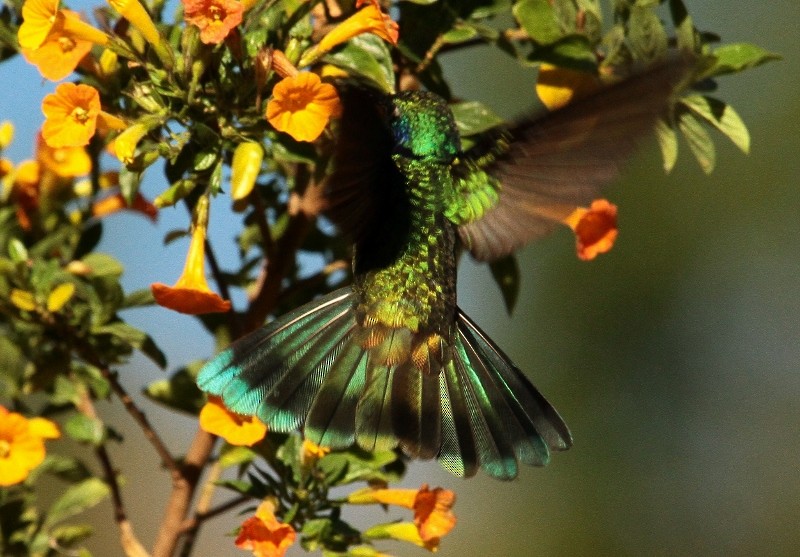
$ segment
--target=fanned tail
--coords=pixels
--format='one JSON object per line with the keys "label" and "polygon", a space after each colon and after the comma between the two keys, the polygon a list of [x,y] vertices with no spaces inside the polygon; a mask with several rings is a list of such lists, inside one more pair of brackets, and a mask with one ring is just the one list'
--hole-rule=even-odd
{"label": "fanned tail", "polygon": [[356,443],[367,451],[399,447],[410,457],[425,459],[436,457],[444,467],[458,476],[472,476],[480,467],[495,478],[510,479],[517,475],[519,463],[540,466],[548,462],[552,450],[564,450],[572,444],[569,432],[558,414],[498,348],[459,309],[452,341],[435,334],[412,334],[406,329],[372,330],[357,324],[353,291],[346,287],[313,301],[235,343],[202,369],[197,380],[202,390],[221,397],[229,408],[236,413],[258,416],[271,430],[286,433],[302,427],[307,438],[318,444],[340,450]]}
{"label": "fanned tail", "polygon": [[499,479],[513,479],[518,473],[518,462],[528,465],[543,466],[549,462],[551,451],[566,450],[572,445],[572,438],[566,425],[556,411],[492,341],[459,309],[457,314],[454,358],[445,366],[440,380],[443,415],[442,419],[443,439],[438,458],[444,467],[459,476],[471,476],[479,466],[490,475]]}

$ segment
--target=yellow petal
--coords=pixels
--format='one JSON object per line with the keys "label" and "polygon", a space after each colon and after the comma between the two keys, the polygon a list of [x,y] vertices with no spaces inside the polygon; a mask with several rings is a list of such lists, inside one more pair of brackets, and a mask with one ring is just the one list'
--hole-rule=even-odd
{"label": "yellow petal", "polygon": [[72,283],[62,283],[55,287],[50,293],[47,300],[47,310],[53,313],[60,311],[72,297],[75,292],[75,285]]}
{"label": "yellow petal", "polygon": [[36,303],[33,293],[16,288],[11,290],[10,300],[13,305],[19,309],[26,311],[33,311],[37,308]]}

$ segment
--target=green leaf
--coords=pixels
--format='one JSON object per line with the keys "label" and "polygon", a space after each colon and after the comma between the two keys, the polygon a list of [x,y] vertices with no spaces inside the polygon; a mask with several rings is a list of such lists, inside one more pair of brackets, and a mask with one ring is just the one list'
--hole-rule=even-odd
{"label": "green leaf", "polygon": [[147,357],[162,369],[166,367],[166,357],[150,336],[144,332],[122,321],[117,321],[92,328],[92,334],[110,334],[142,352]]}
{"label": "green leaf", "polygon": [[498,285],[501,291],[505,305],[509,315],[513,312],[518,297],[520,286],[520,273],[518,263],[516,258],[513,254],[490,263],[490,268],[494,279]]}
{"label": "green leaf", "polygon": [[9,256],[13,262],[18,264],[22,263],[26,263],[29,257],[28,252],[22,241],[17,238],[11,238],[8,243],[8,252]]}
{"label": "green leaf", "polygon": [[124,166],[120,169],[119,176],[119,183],[120,191],[126,201],[130,205],[132,205],[140,186],[141,176],[141,172],[135,171],[131,171]]}
{"label": "green leaf", "polygon": [[242,446],[237,446],[227,445],[221,450],[218,462],[221,469],[230,468],[228,467],[246,465],[254,461],[258,454],[250,448]]}
{"label": "green leaf", "polygon": [[73,483],[81,481],[91,477],[91,472],[85,464],[76,458],[62,455],[52,454],[48,454],[40,466],[35,469],[35,473],[39,474],[44,473],[52,474],[63,480]]}
{"label": "green leaf", "polygon": [[393,451],[378,451],[371,453],[354,448],[347,451],[331,453],[320,459],[317,465],[323,472],[329,485],[339,485],[348,484],[360,481],[384,481],[389,482],[397,479],[393,473],[384,471],[383,468],[397,461],[397,454]]}
{"label": "green leaf", "polygon": [[98,504],[110,494],[110,489],[107,484],[97,478],[89,478],[75,485],[68,487],[49,509],[45,521],[45,526],[52,526]]}
{"label": "green leaf", "polygon": [[152,400],[173,409],[195,415],[200,411],[205,402],[205,396],[198,388],[195,381],[198,372],[203,362],[196,361],[174,373],[169,379],[159,380],[152,383],[143,391],[146,396]]}
{"label": "green leaf", "polygon": [[592,44],[586,36],[579,34],[573,34],[566,36],[554,43],[536,48],[527,58],[530,62],[547,62],[560,67],[593,73],[597,71],[597,59]]}
{"label": "green leaf", "polygon": [[352,73],[365,77],[386,93],[394,93],[394,72],[391,54],[385,42],[377,36],[368,33],[360,35],[352,39],[342,48],[336,52],[325,57],[325,61]]}
{"label": "green leaf", "polygon": [[51,533],[52,537],[56,539],[61,547],[67,548],[90,537],[94,531],[92,527],[88,525],[65,525],[54,528]]}
{"label": "green leaf", "polygon": [[650,7],[633,6],[631,10],[628,22],[628,42],[636,60],[648,62],[662,58],[666,54],[668,37],[660,19]]}
{"label": "green leaf", "polygon": [[151,290],[148,288],[144,288],[128,293],[125,297],[121,306],[121,308],[125,308],[144,307],[153,305],[155,302]]}
{"label": "green leaf", "polygon": [[86,264],[92,271],[93,275],[118,277],[123,274],[124,268],[119,261],[109,255],[101,253],[91,253],[82,258],[82,262]]}
{"label": "green leaf", "polygon": [[504,120],[491,111],[488,107],[477,101],[457,103],[450,106],[461,136],[468,136],[475,135],[504,124]]}
{"label": "green leaf", "polygon": [[672,171],[676,163],[678,155],[678,141],[676,131],[665,120],[657,120],[655,128],[656,136],[662,155],[664,171],[668,173]]}
{"label": "green leaf", "polygon": [[750,136],[746,126],[740,117],[731,106],[718,99],[701,95],[691,95],[680,98],[680,102],[728,137],[742,152],[748,153],[750,146]]}
{"label": "green leaf", "polygon": [[556,15],[551,4],[548,0],[522,0],[514,5],[512,11],[514,16],[521,26],[536,43],[543,44],[549,44],[554,42],[561,38],[563,33],[556,18]]}
{"label": "green leaf", "polygon": [[669,0],[670,11],[672,19],[676,32],[677,44],[680,49],[690,52],[696,52],[697,48],[697,37],[692,19],[682,0]]}
{"label": "green leaf", "polygon": [[64,426],[64,431],[73,439],[79,442],[84,442],[96,446],[102,445],[105,441],[107,437],[107,431],[105,425],[100,419],[87,416],[83,414],[75,414],[67,420]]}
{"label": "green leaf", "polygon": [[690,148],[705,174],[709,174],[714,170],[716,159],[716,154],[713,142],[700,121],[691,113],[687,111],[681,113],[678,118],[678,127],[681,131],[688,142]]}
{"label": "green leaf", "polygon": [[27,365],[27,360],[18,346],[5,336],[0,336],[0,374],[0,399],[7,400],[16,396]]}
{"label": "green leaf", "polygon": [[705,77],[710,77],[739,72],[754,67],[758,66],[770,61],[783,59],[780,55],[768,51],[756,45],[748,43],[731,43],[733,44],[722,45],[713,51],[715,62],[705,73]]}

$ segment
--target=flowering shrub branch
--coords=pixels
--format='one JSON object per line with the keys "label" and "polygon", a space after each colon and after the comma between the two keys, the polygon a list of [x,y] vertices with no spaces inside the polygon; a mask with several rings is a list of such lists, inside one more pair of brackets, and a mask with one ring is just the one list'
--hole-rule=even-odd
{"label": "flowering shrub branch", "polygon": [[[216,399],[207,399],[193,384],[200,364],[195,362],[144,388],[149,400],[198,418],[198,428],[186,454],[179,458],[118,380],[117,371],[137,350],[163,369],[168,365],[154,338],[125,321],[126,309],[149,306],[196,316],[221,348],[275,316],[349,281],[349,246],[319,217],[326,210],[325,183],[342,114],[341,88],[356,82],[386,94],[424,87],[452,101],[438,55],[479,44],[499,48],[518,61],[522,72],[532,64],[540,69],[536,91],[545,110],[556,110],[677,48],[703,61],[692,80],[705,82],[705,89],[676,99],[657,131],[666,170],[676,164],[678,132],[687,136],[692,153],[706,172],[714,168],[713,143],[704,127],[716,128],[746,152],[750,144],[747,130],[732,107],[707,93],[715,78],[775,59],[775,55],[749,44],[711,46],[692,21],[680,0],[670,0],[674,34],[671,38],[654,8],[632,0],[613,2],[610,26],[596,3],[570,0],[473,3],[445,0],[435,2],[211,0],[185,0],[173,21],[160,1],[108,0],[93,25],[58,0],[9,0],[0,11],[0,60],[21,53],[47,80],[62,82],[42,100],[43,124],[30,161],[11,161],[1,156],[14,137],[12,123],[0,125],[0,398],[0,546],[2,554],[89,555],[83,544],[92,531],[73,520],[83,511],[110,497],[122,551],[129,556],[191,555],[201,525],[247,504],[251,508],[232,539],[218,542],[261,556],[281,556],[293,544],[331,556],[379,556],[382,540],[392,539],[436,551],[456,524],[454,492],[444,488],[399,489],[389,486],[403,480],[406,459],[398,451],[333,451],[306,442],[298,435],[271,432],[255,418],[233,414]],[[155,223],[160,209],[180,205],[187,208],[186,230],[169,234],[167,241],[190,238],[183,272],[172,287],[160,282],[127,293],[120,284],[123,267],[113,256],[96,251],[104,222],[121,210],[136,211]],[[122,441],[95,407],[96,400],[117,400],[143,432],[173,482],[154,547],[148,551],[139,540],[125,505],[124,463],[111,461],[108,445]],[[588,260],[611,249],[617,234],[617,207],[602,198],[587,207],[543,203],[536,215],[575,231],[579,258]],[[210,241],[216,225],[212,207],[230,203],[242,217],[234,248],[241,258],[237,269],[221,268]],[[465,152],[504,123],[480,102],[452,103]],[[345,521],[349,506],[375,504],[412,510],[407,521],[378,523],[361,532]],[[520,274],[512,258],[492,265],[510,310]],[[139,189],[157,160],[164,163],[165,188],[151,201]],[[55,501],[45,509],[37,494],[43,473],[65,481]],[[324,263],[315,275],[301,278],[296,258],[301,250],[316,254]],[[474,195],[464,215],[482,211],[491,200]],[[226,502],[213,507],[212,496],[220,488],[234,493]],[[50,441],[59,437],[75,456],[57,454]],[[512,24],[499,31],[495,17],[510,10]],[[99,476],[83,459],[87,455],[99,464]],[[239,292],[245,293],[243,306],[231,299]]]}

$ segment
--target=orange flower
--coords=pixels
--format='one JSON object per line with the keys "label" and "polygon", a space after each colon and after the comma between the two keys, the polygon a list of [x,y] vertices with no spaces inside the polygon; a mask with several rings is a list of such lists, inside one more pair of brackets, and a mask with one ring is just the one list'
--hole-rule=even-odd
{"label": "orange flower", "polygon": [[19,164],[14,173],[10,199],[16,206],[16,214],[18,222],[23,230],[31,230],[33,221],[32,216],[34,212],[38,210],[39,206],[40,184],[42,173],[41,165],[38,161],[32,160],[26,160]]}
{"label": "orange flower", "polygon": [[275,508],[275,503],[268,499],[261,503],[257,509],[254,517],[248,518],[242,525],[235,542],[236,547],[252,551],[255,557],[283,557],[288,549],[294,542],[296,538],[296,532],[291,525],[279,522],[274,514]]}
{"label": "orange flower", "polygon": [[409,542],[414,544],[431,552],[437,552],[440,544],[440,538],[434,538],[429,540],[425,540],[421,537],[417,527],[413,523],[407,522],[392,522],[394,523],[382,524],[371,527],[363,533],[363,537],[368,540],[385,539],[391,539]]}
{"label": "orange flower", "polygon": [[546,63],[542,63],[539,68],[536,86],[536,92],[539,98],[548,110],[555,110],[563,107],[579,98],[584,97],[598,89],[601,85],[600,79],[589,73],[560,67]]}
{"label": "orange flower", "polygon": [[341,110],[338,94],[333,86],[322,82],[316,74],[303,72],[297,75],[284,78],[273,88],[273,98],[269,101],[266,112],[266,119],[279,131],[285,132],[298,141],[314,141],[321,134],[331,117],[339,114]]}
{"label": "orange flower", "polygon": [[[37,49],[44,43],[53,29],[57,29],[73,38],[84,39],[96,44],[106,45],[110,39],[106,34],[81,20],[74,13],[59,9],[60,0],[26,0],[22,8],[23,22],[18,31],[19,46],[24,49]],[[72,14],[67,16],[65,12]]]}
{"label": "orange flower", "polygon": [[52,172],[60,178],[72,178],[88,174],[91,170],[91,160],[84,147],[72,147],[52,148],[44,141],[41,133],[37,135],[36,144],[36,158],[46,170]]}
{"label": "orange flower", "polygon": [[92,206],[92,214],[96,217],[103,217],[126,209],[141,213],[154,222],[157,220],[157,211],[159,210],[138,191],[132,203],[128,203],[124,196],[119,192],[94,202]]}
{"label": "orange flower", "polygon": [[174,286],[170,287],[160,283],[151,284],[151,290],[157,303],[162,306],[182,313],[193,314],[199,314],[229,311],[231,306],[230,302],[222,299],[219,295],[211,291],[207,283],[204,272],[205,244],[208,199],[203,196],[198,203],[198,211],[201,215],[193,229],[191,241],[183,272]]}
{"label": "orange flower", "polygon": [[125,129],[128,125],[122,120],[101,110],[99,92],[93,87],[84,84],[62,83],[57,86],[55,92],[45,97],[42,103],[42,110],[46,119],[41,131],[43,137],[46,143],[52,148],[69,147],[75,147],[87,145],[99,126],[103,129]]}
{"label": "orange flower", "polygon": [[243,15],[243,5],[236,0],[182,0],[184,5],[184,16],[187,22],[192,24],[199,28],[201,41],[206,44],[218,44],[224,40],[233,29],[241,23]]}
{"label": "orange flower", "polygon": [[64,83],[57,87],[55,93],[48,95],[42,103],[42,110],[46,118],[42,131],[42,135],[49,146],[54,148],[82,146],[88,144],[96,129],[97,121],[101,108],[99,93],[95,88],[84,84]]}
{"label": "orange flower", "polygon": [[242,416],[227,409],[219,397],[211,396],[199,413],[199,425],[204,431],[221,437],[231,445],[242,446],[251,446],[263,439],[267,431],[267,426],[252,416]]}
{"label": "orange flower", "polygon": [[56,425],[51,421],[41,418],[27,419],[19,413],[11,412],[0,405],[0,486],[8,486],[20,483],[26,479],[31,471],[39,465],[45,458],[45,452],[44,440],[58,438],[60,434]]}
{"label": "orange flower", "polygon": [[39,47],[34,49],[22,48],[22,54],[28,62],[36,65],[42,76],[53,81],[60,81],[72,73],[84,57],[91,51],[92,42],[75,36],[65,31],[63,21],[71,19],[79,19],[79,15],[68,10],[62,10],[64,17],[58,20]]}
{"label": "orange flower", "polygon": [[456,519],[451,509],[455,502],[455,495],[452,491],[441,488],[430,490],[427,484],[423,484],[419,490],[407,489],[366,489],[352,493],[348,498],[348,502],[356,504],[368,504],[372,503],[393,504],[414,510],[414,523],[422,540],[427,542],[437,540],[448,533],[455,525]]}
{"label": "orange flower", "polygon": [[363,8],[332,29],[328,34],[323,37],[319,43],[305,52],[301,58],[298,66],[302,67],[310,65],[332,49],[358,35],[365,33],[372,33],[395,46],[399,37],[399,27],[388,15],[383,13],[375,3],[371,3],[367,7]]}
{"label": "orange flower", "polygon": [[577,256],[583,260],[593,260],[598,254],[608,252],[613,246],[618,234],[617,221],[617,207],[613,204],[604,199],[599,199],[592,202],[590,208],[577,208],[562,221],[575,231],[577,246]]}

